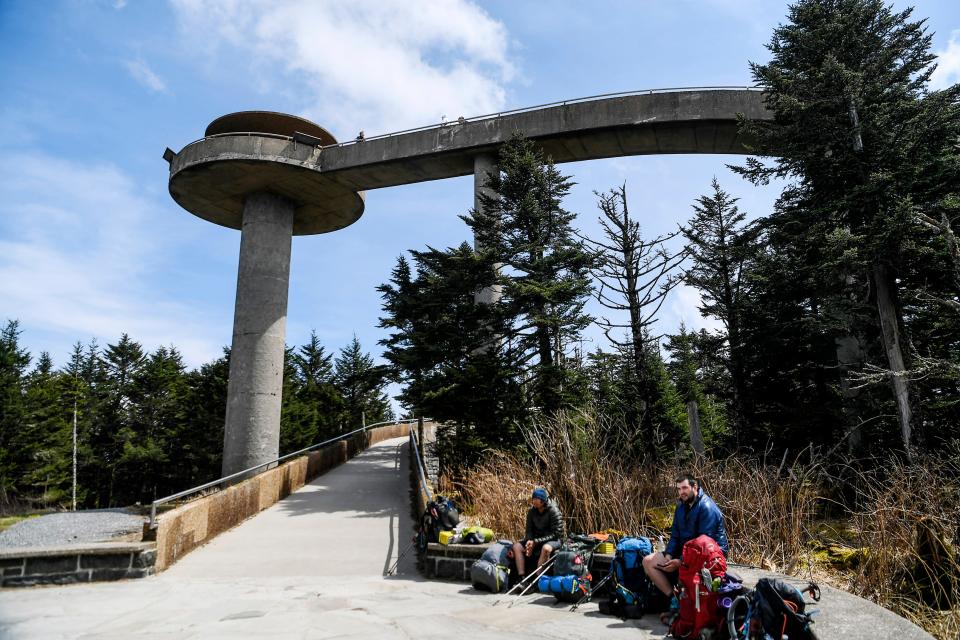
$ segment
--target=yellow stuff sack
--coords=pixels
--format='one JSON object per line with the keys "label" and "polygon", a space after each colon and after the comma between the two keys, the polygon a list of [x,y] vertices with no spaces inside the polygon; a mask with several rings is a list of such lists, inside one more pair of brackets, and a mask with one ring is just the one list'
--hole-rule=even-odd
{"label": "yellow stuff sack", "polygon": [[479,544],[491,542],[494,537],[494,533],[491,529],[478,526],[472,526],[467,528],[466,528],[461,532],[463,542],[467,544]]}

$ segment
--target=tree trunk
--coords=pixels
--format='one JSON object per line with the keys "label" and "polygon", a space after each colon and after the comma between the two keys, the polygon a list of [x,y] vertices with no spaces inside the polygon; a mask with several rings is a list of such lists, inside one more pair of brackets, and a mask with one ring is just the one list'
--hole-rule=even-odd
{"label": "tree trunk", "polygon": [[862,446],[862,428],[857,424],[858,417],[855,403],[860,391],[852,386],[850,376],[850,370],[855,369],[859,371],[863,366],[864,356],[860,342],[857,337],[849,334],[835,339],[836,354],[840,375],[842,406],[842,410],[846,420],[849,433],[847,444],[847,451],[852,456],[858,455]]}
{"label": "tree trunk", "polygon": [[895,300],[894,284],[888,270],[882,265],[875,265],[872,272],[875,288],[879,321],[891,376],[891,382],[897,406],[903,446],[908,459],[911,459],[910,443],[911,439],[911,413],[905,363],[901,347],[898,312]]}
{"label": "tree trunk", "polygon": [[696,454],[701,455],[705,455],[705,448],[700,426],[698,404],[695,400],[691,400],[686,404],[687,410],[688,422],[691,444]]}
{"label": "tree trunk", "polygon": [[743,364],[741,345],[741,337],[739,327],[739,320],[732,300],[728,306],[730,317],[728,324],[728,338],[732,395],[732,406],[734,422],[734,432],[736,445],[738,450],[746,432],[746,399],[745,368]]}

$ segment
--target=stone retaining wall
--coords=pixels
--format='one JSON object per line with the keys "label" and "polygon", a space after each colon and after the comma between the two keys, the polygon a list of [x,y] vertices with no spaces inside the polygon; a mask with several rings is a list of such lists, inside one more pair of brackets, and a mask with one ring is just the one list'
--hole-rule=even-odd
{"label": "stone retaining wall", "polygon": [[407,435],[409,424],[396,424],[374,428],[287,462],[227,488],[162,514],[156,532],[156,572],[163,571],[192,550],[281,500],[321,474],[345,462],[368,447],[382,441]]}
{"label": "stone retaining wall", "polygon": [[151,543],[98,543],[94,544],[39,548],[7,549],[0,551],[0,587],[32,586],[42,584],[65,584],[144,577],[153,574],[156,556],[156,545]]}
{"label": "stone retaining wall", "polygon": [[[423,571],[426,577],[470,582],[470,566],[479,558],[489,545],[466,545],[462,544],[444,545],[436,543],[430,543],[423,559]],[[591,569],[595,579],[600,579],[608,572],[613,558],[613,554],[594,554]]]}

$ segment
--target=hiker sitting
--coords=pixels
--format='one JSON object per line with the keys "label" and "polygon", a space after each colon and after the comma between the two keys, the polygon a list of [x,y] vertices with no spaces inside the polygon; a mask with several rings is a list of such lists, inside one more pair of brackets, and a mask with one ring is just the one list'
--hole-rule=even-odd
{"label": "hiker sitting", "polygon": [[724,522],[724,516],[713,500],[702,490],[697,479],[689,474],[684,474],[676,480],[678,502],[674,515],[670,540],[664,552],[654,552],[644,557],[643,566],[646,573],[659,590],[668,598],[672,595],[673,585],[676,581],[677,572],[681,564],[681,554],[685,543],[701,535],[706,535],[713,539],[722,550],[725,557],[728,553],[728,545]]}
{"label": "hiker sitting", "polygon": [[513,546],[514,558],[517,568],[518,578],[522,579],[526,573],[528,558],[539,567],[547,561],[554,550],[559,548],[564,535],[563,517],[555,502],[549,499],[547,491],[543,488],[538,487],[533,491],[531,499],[531,507],[526,517],[525,538]]}

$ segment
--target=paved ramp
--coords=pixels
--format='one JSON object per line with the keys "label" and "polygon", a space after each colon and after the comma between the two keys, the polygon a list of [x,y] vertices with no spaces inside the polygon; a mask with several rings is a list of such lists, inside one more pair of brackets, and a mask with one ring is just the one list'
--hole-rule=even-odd
{"label": "paved ramp", "polygon": [[[189,554],[162,575],[180,579],[194,578],[372,576],[382,575],[410,545],[413,524],[410,509],[407,438],[397,438],[374,445],[347,463],[328,472],[250,520],[219,536],[202,548]],[[414,571],[414,557],[411,551],[402,569],[406,572]]]}
{"label": "paved ramp", "polygon": [[[0,591],[0,639],[64,638],[137,639],[297,638],[302,639],[364,638],[407,639],[500,639],[663,638],[667,630],[652,616],[626,621],[600,615],[592,603],[573,613],[550,597],[532,596],[515,606],[493,605],[500,597],[478,592],[462,583],[424,581],[415,573],[412,554],[402,562],[397,576],[384,577],[384,571],[410,543],[413,522],[410,516],[408,461],[406,438],[382,442],[189,555],[160,576],[123,582]],[[930,637],[895,615],[849,595],[826,589],[821,638],[917,640]]]}

